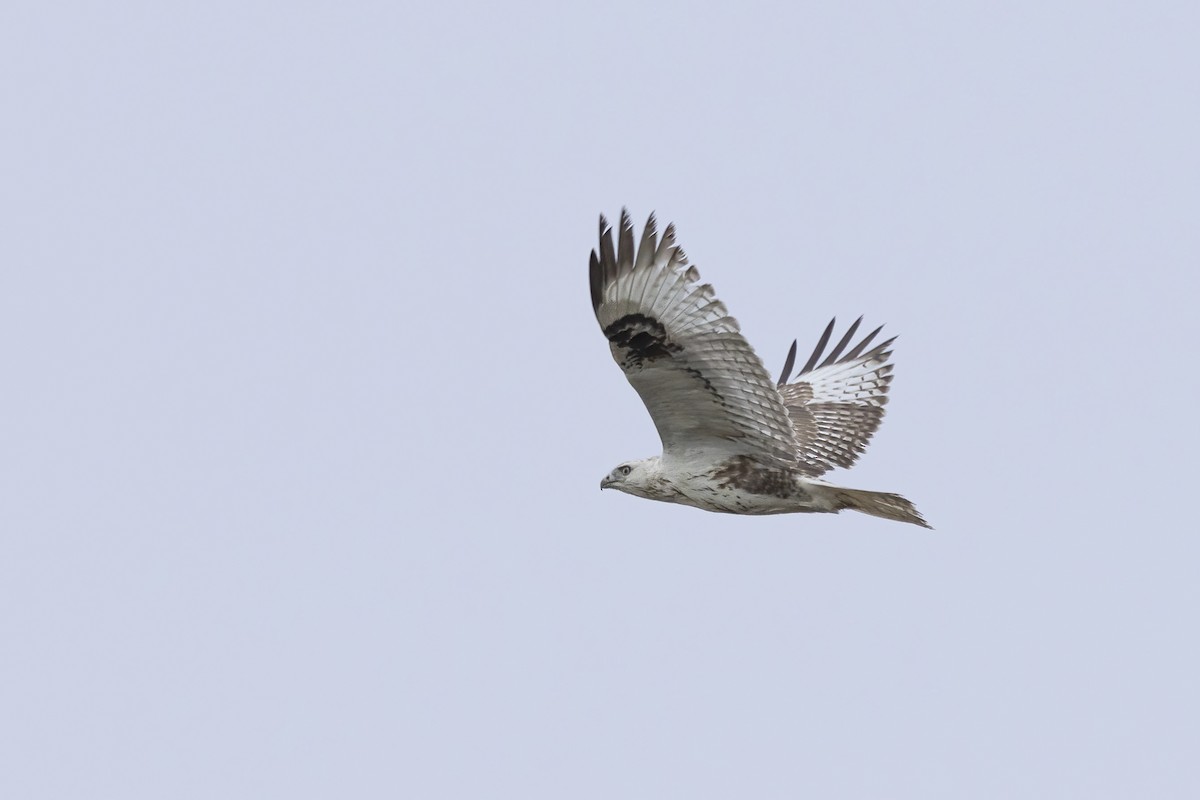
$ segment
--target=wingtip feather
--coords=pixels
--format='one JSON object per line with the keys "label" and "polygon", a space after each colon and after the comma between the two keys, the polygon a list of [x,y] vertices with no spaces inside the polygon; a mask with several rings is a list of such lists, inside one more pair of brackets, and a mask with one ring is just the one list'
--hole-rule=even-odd
{"label": "wingtip feather", "polygon": [[836,324],[836,316],[827,325],[805,365],[800,371],[800,375],[806,374],[814,369],[824,350],[828,343]]}
{"label": "wingtip feather", "polygon": [[619,271],[632,270],[634,262],[634,234],[632,221],[627,209],[623,207],[621,211],[618,238],[617,266]]}
{"label": "wingtip feather", "polygon": [[589,274],[590,294],[594,312],[598,313],[603,297],[603,288],[604,284],[601,266],[595,249],[591,251],[589,262]]}
{"label": "wingtip feather", "polygon": [[646,270],[652,263],[655,255],[657,230],[655,215],[651,212],[644,229],[642,237],[637,250],[636,260],[634,270]]}
{"label": "wingtip feather", "polygon": [[798,340],[794,340],[789,350],[783,367],[781,371],[777,386],[781,386],[785,385],[790,377],[794,365],[798,344]]}

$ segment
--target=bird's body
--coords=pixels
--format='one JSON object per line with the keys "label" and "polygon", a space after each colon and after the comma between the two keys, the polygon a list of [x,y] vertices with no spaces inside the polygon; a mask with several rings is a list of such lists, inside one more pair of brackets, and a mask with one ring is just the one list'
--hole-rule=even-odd
{"label": "bird's body", "polygon": [[708,511],[752,515],[853,510],[928,527],[911,503],[898,495],[841,488],[817,479],[831,467],[849,467],[865,447],[881,420],[892,368],[888,361],[892,339],[868,350],[879,328],[847,351],[858,328],[856,321],[822,362],[835,323],[830,322],[814,352],[793,383],[789,383],[797,346],[793,344],[781,378],[775,384],[709,285],[699,283],[699,275],[676,243],[672,225],[657,243],[654,217],[650,218],[637,249],[628,213],[622,213],[618,247],[614,248],[611,230],[601,216],[600,252],[591,254],[591,290],[594,310],[615,358],[651,413],[663,443],[663,455],[618,465],[601,483],[601,488],[613,488],[644,498],[688,505]]}
{"label": "bird's body", "polygon": [[[785,469],[758,465],[749,457],[739,457],[728,460],[721,468],[714,470],[712,462],[704,458],[694,459],[652,457],[635,463],[639,472],[615,487],[643,498],[679,503],[710,511],[739,514],[773,514],[821,510],[815,506],[812,493],[805,488],[799,476]],[[602,489],[612,485],[605,480]]]}

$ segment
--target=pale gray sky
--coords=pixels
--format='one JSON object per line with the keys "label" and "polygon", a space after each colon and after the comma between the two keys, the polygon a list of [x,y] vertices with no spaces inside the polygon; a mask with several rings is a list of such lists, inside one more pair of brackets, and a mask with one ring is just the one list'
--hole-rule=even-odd
{"label": "pale gray sky", "polygon": [[[479,4],[13,3],[0,16],[0,369],[0,796],[18,798],[506,797],[523,798],[1188,798],[1200,796],[1200,670],[1194,341],[1200,260],[1200,13],[1194,3]],[[658,452],[654,427],[611,359],[589,309],[586,270],[598,214],[622,207],[678,222],[681,241],[774,373],[794,336],[809,346],[833,314],[899,333],[890,414],[860,465],[836,481],[910,496],[936,532],[855,515],[732,518],[597,490],[616,462]]]}

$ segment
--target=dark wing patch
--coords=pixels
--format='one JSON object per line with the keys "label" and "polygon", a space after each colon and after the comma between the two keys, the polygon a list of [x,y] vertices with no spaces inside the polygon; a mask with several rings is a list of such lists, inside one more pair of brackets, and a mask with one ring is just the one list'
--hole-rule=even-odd
{"label": "dark wing patch", "polygon": [[664,326],[657,320],[643,314],[627,314],[604,328],[604,333],[614,348],[614,355],[623,369],[642,367],[648,362],[668,357],[683,350],[680,346],[671,342]]}

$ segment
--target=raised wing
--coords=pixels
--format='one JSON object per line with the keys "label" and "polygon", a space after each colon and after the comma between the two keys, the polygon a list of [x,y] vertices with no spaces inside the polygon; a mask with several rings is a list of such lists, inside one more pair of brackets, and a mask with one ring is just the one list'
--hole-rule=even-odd
{"label": "raised wing", "polygon": [[600,252],[592,251],[590,262],[591,297],[595,313],[615,359],[641,397],[658,430],[666,456],[703,452],[714,457],[726,455],[753,455],[766,463],[792,467],[796,464],[797,442],[779,390],[710,285],[699,283],[699,275],[676,243],[674,225],[669,225],[657,245],[655,218],[651,215],[635,253],[633,226],[625,209],[621,215],[618,247],[614,249],[612,231],[602,215],[600,219]]}
{"label": "raised wing", "polygon": [[836,320],[830,321],[809,359],[798,374],[796,382],[788,383],[795,360],[797,343],[793,342],[778,383],[798,441],[799,470],[815,478],[835,467],[850,467],[864,450],[883,417],[893,366],[888,362],[895,337],[867,350],[882,328],[875,329],[850,350],[844,353],[862,322],[861,316],[847,331],[823,361],[822,356],[833,332]]}

